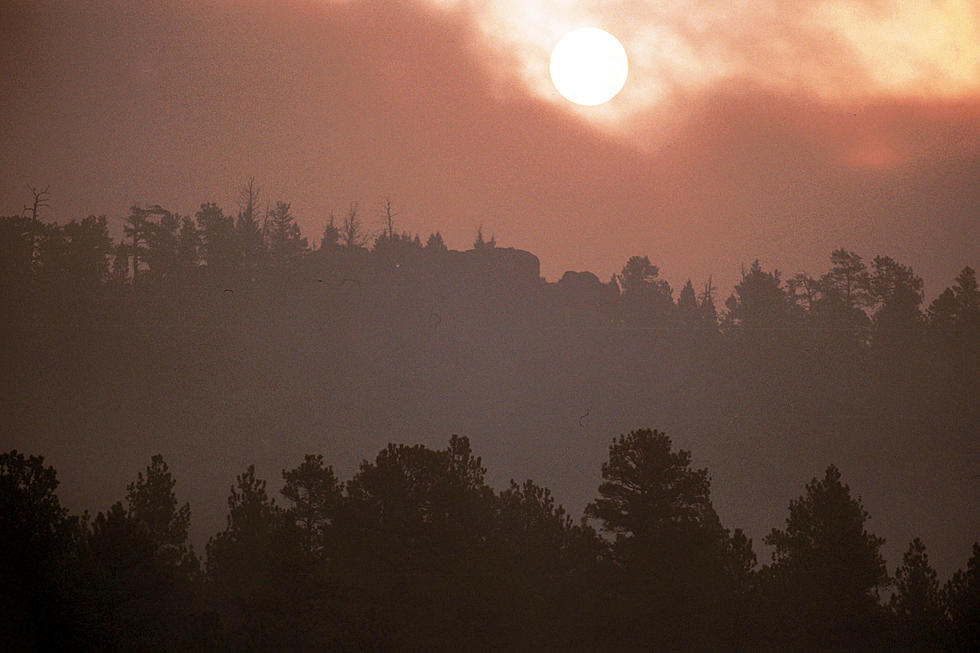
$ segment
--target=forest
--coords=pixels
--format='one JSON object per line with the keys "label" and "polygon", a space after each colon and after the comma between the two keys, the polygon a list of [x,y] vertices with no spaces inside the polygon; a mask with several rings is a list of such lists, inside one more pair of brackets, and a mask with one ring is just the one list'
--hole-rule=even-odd
{"label": "forest", "polygon": [[774,549],[770,563],[759,567],[752,543],[740,529],[725,529],[712,505],[708,470],[692,468],[690,451],[676,450],[665,433],[644,428],[615,438],[601,469],[603,481],[580,523],[575,523],[546,489],[528,480],[494,492],[467,438],[454,435],[445,450],[391,443],[343,483],[320,455],[307,455],[297,467],[283,471],[279,501],[249,465],[230,488],[226,527],[208,540],[203,561],[187,543],[191,507],[176,498],[176,480],[159,454],[127,485],[125,498],[97,515],[72,516],[58,501],[56,472],[39,457],[12,452],[0,454],[0,512],[3,642],[6,650],[146,651],[503,650],[674,651],[899,651],[974,650],[980,631],[980,543],[965,567],[941,585],[921,539],[914,538],[891,575],[879,550],[883,540],[867,529],[868,514],[832,464],[791,502],[783,526],[771,529],[764,541]]}
{"label": "forest", "polygon": [[383,203],[376,234],[356,203],[311,246],[285,201],[263,207],[250,181],[233,216],[212,202],[185,217],[158,206],[133,206],[116,241],[104,215],[58,224],[38,219],[44,193],[21,215],[0,218],[0,308],[2,315],[0,515],[4,649],[143,650],[973,650],[980,637],[980,531],[977,435],[980,431],[980,293],[973,268],[965,267],[943,292],[926,302],[922,279],[899,260],[836,249],[824,273],[784,275],[753,261],[724,301],[708,279],[673,288],[649,256],[633,255],[607,283],[589,272],[568,272],[555,284],[543,280],[534,254],[498,245],[478,228],[472,250],[450,251],[437,232],[424,240],[398,230],[391,203]]}

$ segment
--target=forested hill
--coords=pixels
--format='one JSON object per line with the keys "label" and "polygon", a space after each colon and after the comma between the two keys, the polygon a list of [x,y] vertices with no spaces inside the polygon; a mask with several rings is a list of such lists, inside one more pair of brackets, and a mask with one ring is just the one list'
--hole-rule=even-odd
{"label": "forested hill", "polygon": [[655,257],[632,256],[608,284],[587,272],[566,274],[557,284],[540,279],[536,256],[479,238],[472,251],[449,251],[436,233],[425,241],[398,233],[391,222],[369,242],[355,208],[312,246],[298,229],[287,205],[280,203],[261,218],[247,205],[234,219],[212,203],[183,219],[159,207],[133,207],[122,242],[111,240],[104,217],[53,225],[22,217],[0,218],[0,286],[3,344],[0,448],[42,454],[59,471],[61,496],[72,509],[101,509],[114,501],[152,453],[164,454],[193,508],[192,537],[199,544],[224,525],[229,481],[253,462],[262,478],[277,479],[308,453],[322,454],[343,479],[390,441],[441,446],[452,432],[468,436],[489,470],[488,483],[502,489],[510,478],[534,478],[577,516],[595,495],[611,438],[648,424],[662,429],[711,473],[713,502],[724,524],[741,527],[759,544],[805,481],[835,463],[861,497],[892,564],[914,536],[924,539],[942,576],[962,565],[980,531],[980,401],[980,298],[973,269],[966,268],[940,296],[926,300],[914,270],[888,257],[835,250],[823,275],[782,274],[751,263],[729,297],[719,297],[706,279],[674,289],[659,276]]}

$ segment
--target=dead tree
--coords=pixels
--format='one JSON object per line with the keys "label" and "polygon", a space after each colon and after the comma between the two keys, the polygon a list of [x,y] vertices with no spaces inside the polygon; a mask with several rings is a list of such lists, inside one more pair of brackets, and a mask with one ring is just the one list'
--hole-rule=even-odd
{"label": "dead tree", "polygon": [[382,231],[382,236],[387,238],[389,240],[393,240],[395,236],[394,218],[399,214],[393,210],[391,199],[386,197],[383,205],[381,217],[383,222]]}
{"label": "dead tree", "polygon": [[352,202],[347,216],[344,221],[341,231],[341,239],[343,246],[347,249],[351,250],[365,245],[368,237],[364,232],[358,214],[359,208],[357,202]]}
{"label": "dead tree", "polygon": [[29,211],[31,222],[31,230],[30,234],[31,242],[31,267],[36,268],[39,264],[39,249],[38,244],[40,233],[40,223],[38,217],[39,209],[49,207],[48,199],[50,199],[49,186],[45,187],[42,191],[32,186],[26,185],[33,197],[33,201],[31,205],[23,207],[26,215]]}

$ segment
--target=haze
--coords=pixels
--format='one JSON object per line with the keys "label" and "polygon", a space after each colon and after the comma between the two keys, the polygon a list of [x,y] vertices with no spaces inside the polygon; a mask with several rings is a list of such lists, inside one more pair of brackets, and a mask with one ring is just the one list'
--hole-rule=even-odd
{"label": "haze", "polygon": [[[711,276],[725,289],[736,281],[741,268],[756,258],[779,269],[818,269],[831,249],[844,245],[869,257],[884,252],[910,264],[926,279],[929,296],[980,253],[980,11],[972,2],[809,2],[787,9],[780,3],[701,3],[691,12],[687,3],[590,2],[259,2],[15,2],[0,8],[3,142],[0,146],[0,210],[16,214],[27,200],[24,185],[51,186],[52,202],[45,219],[63,221],[95,213],[118,218],[135,202],[159,204],[188,215],[207,199],[231,208],[243,179],[254,175],[268,198],[289,201],[305,233],[320,234],[330,214],[356,201],[373,206],[386,195],[399,207],[402,227],[413,233],[440,230],[451,247],[467,247],[480,223],[503,244],[531,250],[541,258],[543,275],[554,281],[567,269],[590,270],[606,280],[632,254],[649,254],[674,287]],[[631,55],[631,80],[619,98],[596,111],[577,108],[560,98],[547,79],[547,53],[567,29],[593,23],[618,35]]]}
{"label": "haze", "polygon": [[[589,650],[975,650],[980,590],[980,402],[980,6],[973,0],[642,1],[638,0],[0,0],[0,604],[0,640],[13,650]],[[581,26],[604,29],[621,41],[631,62],[627,85],[611,101],[591,108],[564,100],[549,79],[549,54],[562,36]]]}

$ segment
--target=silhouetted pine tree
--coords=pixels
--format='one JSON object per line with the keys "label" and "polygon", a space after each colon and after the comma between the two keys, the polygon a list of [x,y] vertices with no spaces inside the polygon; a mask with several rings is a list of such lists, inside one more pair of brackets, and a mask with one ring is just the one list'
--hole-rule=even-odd
{"label": "silhouetted pine tree", "polygon": [[814,478],[806,487],[805,495],[791,502],[785,528],[772,530],[763,541],[774,548],[771,565],[766,571],[770,601],[767,606],[773,619],[769,627],[802,647],[849,647],[858,649],[875,645],[882,622],[877,592],[889,583],[884,561],[879,551],[884,540],[866,530],[865,524],[869,517],[859,499],[852,498],[848,486],[841,481],[841,474],[835,466],[830,466],[822,479]]}

